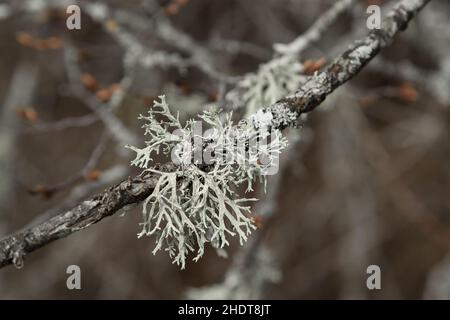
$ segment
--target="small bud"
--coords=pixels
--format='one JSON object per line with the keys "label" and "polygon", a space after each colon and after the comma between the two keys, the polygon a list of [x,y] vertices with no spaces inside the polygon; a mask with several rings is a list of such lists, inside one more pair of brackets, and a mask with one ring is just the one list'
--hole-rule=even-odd
{"label": "small bud", "polygon": [[97,98],[104,103],[109,101],[112,95],[112,92],[108,89],[101,89],[96,92],[96,94]]}
{"label": "small bud", "polygon": [[259,229],[262,229],[263,227],[263,217],[260,215],[256,214],[255,216],[254,214],[253,221],[254,225]]}
{"label": "small bud", "polygon": [[122,88],[120,84],[118,83],[114,83],[109,86],[109,89],[113,94],[122,90]]}
{"label": "small bud", "polygon": [[100,178],[101,174],[101,171],[97,170],[90,170],[86,175],[86,179],[89,181],[96,181]]}
{"label": "small bud", "polygon": [[219,91],[216,90],[212,92],[209,96],[209,100],[210,102],[214,102],[218,101],[219,95]]}
{"label": "small bud", "polygon": [[405,102],[410,103],[416,102],[418,97],[418,93],[417,91],[412,85],[408,83],[403,83],[398,89],[398,93],[399,95]]}
{"label": "small bud", "polygon": [[106,21],[105,26],[107,30],[114,33],[115,32],[119,29],[119,25],[116,20],[110,19]]}
{"label": "small bud", "polygon": [[20,44],[25,47],[29,47],[29,48],[33,47],[34,41],[33,37],[28,33],[24,32],[20,32],[16,33],[16,41]]}
{"label": "small bud", "polygon": [[47,49],[47,45],[45,41],[40,39],[36,39],[32,45],[33,49],[40,51],[43,51]]}
{"label": "small bud", "polygon": [[359,102],[362,107],[366,107],[371,105],[377,101],[378,101],[378,97],[376,95],[372,94],[369,94],[364,96],[359,99]]}
{"label": "small bud", "polygon": [[171,3],[165,7],[165,10],[166,14],[170,16],[175,15],[178,13],[179,9],[179,7],[177,3]]}
{"label": "small bud", "polygon": [[81,80],[85,88],[91,91],[95,91],[97,87],[97,82],[95,78],[90,74],[88,73],[84,73]]}
{"label": "small bud", "polygon": [[49,38],[45,40],[46,44],[46,47],[49,49],[58,49],[62,47],[63,43],[62,39],[58,37],[49,37]]}
{"label": "small bud", "polygon": [[308,75],[310,75],[314,74],[315,71],[317,71],[323,67],[326,63],[326,59],[322,57],[321,59],[315,60],[309,59],[303,62],[304,73]]}
{"label": "small bud", "polygon": [[35,195],[40,195],[45,199],[49,199],[54,195],[54,191],[50,190],[46,187],[42,185],[37,185],[34,189],[30,190],[29,191],[30,194]]}
{"label": "small bud", "polygon": [[28,121],[33,122],[37,120],[38,116],[38,114],[35,109],[31,107],[26,107],[28,108],[25,108],[18,110],[18,115],[22,117],[24,119]]}

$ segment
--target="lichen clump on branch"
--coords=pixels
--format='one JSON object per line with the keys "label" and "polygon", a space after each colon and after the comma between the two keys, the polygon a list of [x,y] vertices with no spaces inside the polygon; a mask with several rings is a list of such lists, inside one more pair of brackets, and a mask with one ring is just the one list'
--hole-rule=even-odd
{"label": "lichen clump on branch", "polygon": [[[277,168],[279,154],[287,145],[287,141],[278,129],[268,129],[269,126],[255,128],[254,121],[241,120],[236,126],[231,119],[231,114],[224,114],[216,110],[205,111],[198,116],[200,121],[189,120],[184,126],[180,123],[178,115],[174,116],[170,111],[164,96],[160,96],[146,116],[138,117],[145,121],[143,127],[148,138],[144,149],[133,146],[126,146],[137,153],[131,164],[153,173],[159,177],[153,192],[144,202],[142,229],[138,237],[155,235],[156,243],[153,254],[164,248],[175,263],[184,270],[188,253],[195,252],[194,261],[198,261],[203,255],[207,243],[222,253],[225,247],[229,245],[229,237],[237,236],[241,245],[255,228],[249,204],[257,199],[241,197],[237,189],[244,184],[246,192],[251,192],[254,181],[259,180],[265,183],[265,176]],[[176,165],[176,171],[166,172],[154,169],[149,165],[153,162],[152,155],[159,154],[169,156]],[[199,124],[209,126],[205,133],[198,129]]]}

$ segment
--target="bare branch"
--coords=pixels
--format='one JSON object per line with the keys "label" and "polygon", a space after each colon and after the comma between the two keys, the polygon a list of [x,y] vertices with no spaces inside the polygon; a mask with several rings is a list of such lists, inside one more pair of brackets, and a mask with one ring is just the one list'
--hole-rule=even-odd
{"label": "bare branch", "polygon": [[101,135],[97,144],[92,151],[85,165],[73,175],[63,181],[51,186],[45,186],[40,190],[31,189],[29,192],[32,194],[38,194],[43,195],[49,198],[57,193],[65,190],[78,184],[84,180],[90,180],[89,175],[93,169],[94,170],[102,155],[105,151],[107,143],[109,142],[110,136],[109,131],[106,128]]}
{"label": "bare branch", "polygon": [[280,113],[280,109],[284,110],[289,109],[297,113],[298,115],[312,111],[325,100],[327,96],[340,86],[359,73],[381,50],[389,45],[397,34],[407,28],[409,21],[431,0],[403,0],[396,5],[389,13],[383,23],[381,29],[372,30],[366,37],[353,43],[350,48],[338,57],[327,67],[325,71],[314,75],[294,94],[287,96],[265,110],[265,112],[272,112],[274,119],[273,123],[280,123],[282,128],[294,124],[294,119],[290,122],[282,121],[284,119],[277,119],[279,114],[282,118],[284,113]]}
{"label": "bare branch", "polygon": [[81,127],[85,127],[90,125],[94,123],[99,120],[98,116],[94,112],[86,115],[75,117],[66,117],[63,119],[53,122],[38,122],[28,127],[22,129],[20,133],[25,134],[33,134],[37,132],[41,132],[58,131],[64,130],[68,128]]}
{"label": "bare branch", "polygon": [[129,171],[129,166],[125,165],[117,165],[103,171],[98,180],[79,185],[73,188],[68,196],[59,204],[39,214],[25,226],[20,230],[25,230],[43,222],[53,217],[62,212],[67,211],[74,207],[84,199],[89,196],[97,190],[107,187],[124,179]]}
{"label": "bare branch", "polygon": [[289,44],[275,44],[274,47],[275,51],[281,54],[299,55],[309,46],[313,43],[321,39],[323,35],[336,20],[342,14],[354,3],[354,0],[339,0],[315,22],[305,33],[301,35]]}
{"label": "bare branch", "polygon": [[[5,238],[0,241],[0,267],[12,264],[19,268],[23,265],[23,257],[27,254],[55,240],[63,238],[75,232],[82,230],[115,213],[128,205],[141,202],[151,194],[158,179],[149,174],[143,174],[134,178],[126,180],[89,199],[84,201],[73,209],[52,218],[34,227]],[[170,170],[171,165],[166,165],[164,170]]]}
{"label": "bare branch", "polygon": [[[109,102],[104,105],[102,105],[96,97],[88,92],[81,84],[79,80],[81,77],[81,72],[77,64],[76,57],[76,49],[68,44],[66,44],[64,53],[65,55],[65,63],[66,71],[70,80],[71,90],[77,98],[81,99],[99,118],[104,124],[114,138],[120,143],[124,145],[131,143],[135,143],[138,140],[134,133],[127,128],[123,123],[113,112],[121,103],[129,86],[131,85],[131,81],[126,77],[122,78],[121,84],[126,84],[126,88],[121,88],[118,93],[114,93]],[[114,96],[118,94],[118,98]]]}

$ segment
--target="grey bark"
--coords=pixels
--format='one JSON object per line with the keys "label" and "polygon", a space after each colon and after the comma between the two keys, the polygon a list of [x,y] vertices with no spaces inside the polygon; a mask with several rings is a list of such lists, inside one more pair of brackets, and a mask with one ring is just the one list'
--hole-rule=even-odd
{"label": "grey bark", "polygon": [[313,76],[295,93],[284,98],[264,110],[266,112],[271,112],[274,118],[273,122],[275,126],[281,129],[295,124],[296,118],[292,116],[286,117],[288,110],[295,113],[297,117],[302,113],[306,113],[313,110],[324,101],[329,94],[359,73],[381,50],[390,44],[398,33],[406,29],[411,19],[431,0],[403,0],[398,3],[388,14],[382,24],[381,29],[372,30],[365,38],[356,41],[343,53],[334,60],[324,71]]}
{"label": "grey bark", "polygon": [[[75,232],[82,230],[115,213],[128,205],[138,203],[142,201],[151,194],[158,178],[148,173],[144,173],[134,178],[130,178],[81,203],[73,209],[49,219],[35,226],[0,240],[0,268],[13,263],[18,268],[23,267],[23,259],[25,255],[55,240],[63,238]],[[167,164],[163,170],[170,170],[172,166]]]}

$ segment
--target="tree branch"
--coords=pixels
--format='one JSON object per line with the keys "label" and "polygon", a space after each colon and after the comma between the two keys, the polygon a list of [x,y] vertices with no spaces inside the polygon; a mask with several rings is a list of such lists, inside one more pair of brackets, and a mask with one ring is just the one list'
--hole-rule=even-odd
{"label": "tree branch", "polygon": [[336,58],[324,71],[313,76],[295,93],[284,98],[263,111],[273,113],[274,121],[272,122],[282,128],[293,125],[295,121],[291,116],[289,121],[280,110],[284,110],[289,109],[299,115],[313,110],[324,101],[329,94],[359,73],[381,50],[389,45],[397,34],[407,28],[409,21],[431,0],[403,0],[398,3],[388,14],[382,25],[381,29],[372,30],[365,38],[355,41],[349,48],[349,49]]}
{"label": "tree branch", "polygon": [[[288,96],[271,106],[262,110],[262,112],[271,112],[273,116],[271,123],[272,127],[282,129],[295,123],[298,116],[302,113],[309,112],[316,108],[332,92],[361,71],[366,64],[378,54],[381,49],[389,45],[397,34],[406,28],[409,21],[431,0],[403,0],[395,6],[384,21],[381,29],[372,31],[363,39],[353,43],[347,51],[342,54],[324,71],[311,77],[295,94]],[[128,179],[96,196],[83,202],[75,208],[52,218],[36,226],[0,240],[0,267],[12,264],[20,268],[23,264],[23,256],[51,242],[88,227],[104,218],[112,215],[128,205],[141,202],[152,193],[157,179],[153,174],[145,173],[132,179]],[[162,168],[167,171],[173,169],[173,165],[169,164]]]}
{"label": "tree branch", "polygon": [[[0,240],[0,267],[12,264],[19,268],[23,266],[23,257],[27,254],[55,240],[63,238],[73,233],[84,229],[113,214],[129,205],[141,202],[151,194],[158,178],[148,173],[144,173],[134,178],[126,180],[89,199],[84,201],[73,209],[49,219],[41,224]],[[170,164],[164,166],[164,170],[170,170],[174,166]]]}
{"label": "tree branch", "polygon": [[339,0],[318,19],[314,23],[306,32],[298,37],[289,44],[275,44],[274,47],[275,51],[280,54],[286,54],[299,55],[313,43],[314,43],[321,39],[323,35],[329,28],[350,6],[354,4],[354,0]]}

